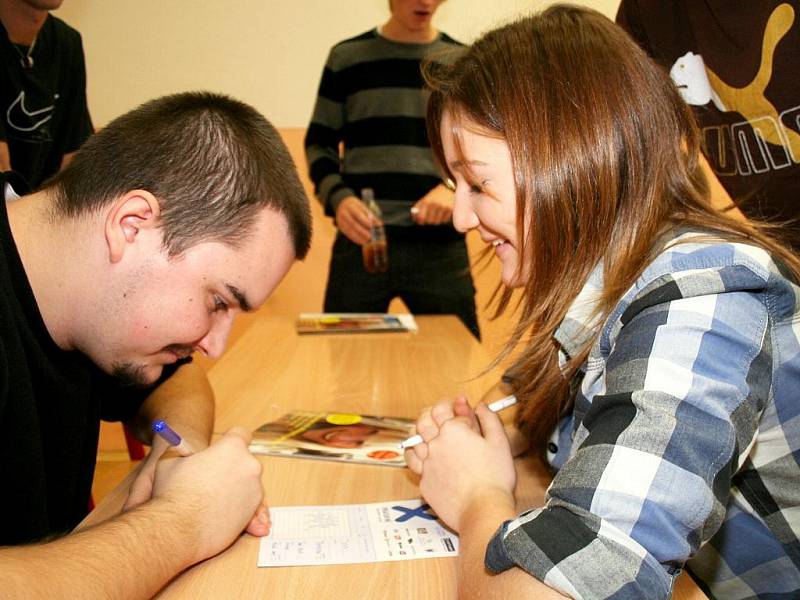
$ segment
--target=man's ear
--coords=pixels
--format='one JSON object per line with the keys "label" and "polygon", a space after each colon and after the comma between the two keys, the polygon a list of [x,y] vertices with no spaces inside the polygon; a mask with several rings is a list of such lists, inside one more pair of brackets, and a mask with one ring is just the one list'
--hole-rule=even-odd
{"label": "man's ear", "polygon": [[130,245],[135,243],[144,230],[153,230],[157,228],[160,222],[160,203],[152,193],[144,190],[132,190],[122,195],[108,207],[104,227],[104,233],[108,248],[110,262],[115,263],[120,260]]}

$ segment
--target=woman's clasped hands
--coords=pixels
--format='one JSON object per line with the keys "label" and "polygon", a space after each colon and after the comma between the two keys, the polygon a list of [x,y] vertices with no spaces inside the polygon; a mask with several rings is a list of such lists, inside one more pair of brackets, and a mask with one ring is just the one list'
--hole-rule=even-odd
{"label": "woman's clasped hands", "polygon": [[489,503],[494,505],[498,503],[514,505],[513,491],[516,483],[516,473],[508,440],[503,423],[482,401],[473,409],[463,395],[453,401],[443,401],[423,411],[416,424],[417,432],[425,441],[405,451],[405,458],[410,469],[420,475],[420,492],[443,522],[456,531],[461,530],[465,517]]}

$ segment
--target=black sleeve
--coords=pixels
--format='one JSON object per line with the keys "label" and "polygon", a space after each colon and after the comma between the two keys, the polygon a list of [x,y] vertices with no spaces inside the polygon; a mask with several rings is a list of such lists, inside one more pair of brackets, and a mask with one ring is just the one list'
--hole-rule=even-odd
{"label": "black sleeve", "polygon": [[336,47],[329,54],[320,81],[317,97],[312,116],[304,141],[304,145],[309,176],[314,185],[315,194],[323,204],[326,216],[334,216],[338,206],[345,197],[357,194],[348,185],[341,173],[339,147],[344,138],[344,129],[346,121],[346,112],[345,107],[346,95],[339,76],[333,67]]}
{"label": "black sleeve", "polygon": [[70,63],[69,103],[67,113],[67,127],[65,131],[65,141],[64,152],[68,153],[76,151],[94,131],[88,108],[86,93],[86,69],[81,37],[79,33],[74,32],[75,36],[70,45],[71,58]]}

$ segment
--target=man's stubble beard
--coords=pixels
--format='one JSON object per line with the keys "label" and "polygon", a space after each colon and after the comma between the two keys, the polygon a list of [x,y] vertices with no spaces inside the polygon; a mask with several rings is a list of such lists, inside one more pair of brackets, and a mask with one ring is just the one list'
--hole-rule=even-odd
{"label": "man's stubble beard", "polygon": [[152,382],[148,381],[145,374],[145,370],[144,366],[130,363],[113,364],[111,373],[113,377],[125,387],[143,388],[152,385]]}

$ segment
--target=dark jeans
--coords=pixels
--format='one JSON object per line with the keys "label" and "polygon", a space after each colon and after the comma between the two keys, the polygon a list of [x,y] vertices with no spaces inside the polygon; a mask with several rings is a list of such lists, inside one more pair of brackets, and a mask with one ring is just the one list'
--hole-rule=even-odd
{"label": "dark jeans", "polygon": [[369,273],[363,268],[361,247],[353,243],[342,234],[337,234],[333,247],[324,305],[325,312],[385,312],[393,298],[400,297],[413,314],[452,314],[458,316],[476,338],[480,339],[474,298],[475,294],[466,246],[464,239],[444,240],[418,239],[402,236],[398,237],[390,236],[388,241],[389,269],[386,273]]}

